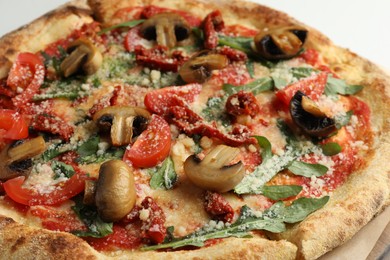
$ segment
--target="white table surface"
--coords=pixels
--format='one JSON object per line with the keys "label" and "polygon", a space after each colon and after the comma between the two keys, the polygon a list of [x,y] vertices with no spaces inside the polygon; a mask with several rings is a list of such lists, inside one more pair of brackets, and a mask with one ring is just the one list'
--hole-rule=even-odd
{"label": "white table surface", "polygon": [[[381,66],[390,69],[390,0],[384,0],[295,0],[253,0],[256,2],[264,4],[286,12],[303,22],[321,31],[334,41],[338,45],[346,47],[362,56],[367,58]],[[66,2],[66,0],[0,0],[0,36],[30,21],[61,4]]]}

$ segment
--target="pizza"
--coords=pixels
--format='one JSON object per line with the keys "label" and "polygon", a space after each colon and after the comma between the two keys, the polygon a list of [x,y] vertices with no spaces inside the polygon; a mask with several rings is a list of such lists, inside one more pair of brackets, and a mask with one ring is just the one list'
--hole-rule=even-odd
{"label": "pizza", "polygon": [[0,244],[0,254],[2,259],[184,259],[316,259],[347,241],[389,204],[390,113],[390,77],[371,62],[333,44],[326,36],[281,12],[254,3],[241,1],[117,0],[77,0],[60,7],[0,39]]}

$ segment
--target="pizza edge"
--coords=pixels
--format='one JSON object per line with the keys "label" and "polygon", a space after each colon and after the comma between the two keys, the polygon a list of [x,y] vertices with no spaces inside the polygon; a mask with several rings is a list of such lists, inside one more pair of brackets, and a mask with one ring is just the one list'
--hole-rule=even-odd
{"label": "pizza edge", "polygon": [[[354,173],[345,184],[335,191],[329,204],[299,224],[277,237],[289,240],[299,246],[299,258],[313,259],[340,245],[349,239],[389,203],[390,183],[389,173],[390,167],[385,163],[390,154],[390,122],[385,119],[390,117],[390,106],[385,102],[390,96],[390,78],[376,66],[370,62],[345,49],[333,46],[329,39],[315,30],[310,29],[309,44],[317,49],[326,56],[330,65],[338,68],[338,73],[345,79],[355,81],[355,73],[351,73],[351,68],[357,69],[357,73],[364,73],[358,83],[367,85],[360,97],[371,106],[373,115],[372,124],[375,129],[376,143],[372,150],[376,149],[364,170]],[[37,258],[30,253],[40,245],[40,253],[42,257],[53,256],[67,258],[85,256],[80,254],[78,250],[82,250],[86,256],[96,257],[103,256],[95,251],[84,241],[70,234],[39,229],[16,223],[9,218],[0,218],[0,240],[3,245],[0,251],[3,256],[30,258]],[[43,27],[53,29],[61,22],[65,30],[71,30],[80,26],[84,23],[92,21],[83,1],[77,1],[53,11],[34,21],[28,25],[6,35],[0,39],[0,72],[8,70],[10,63],[19,51],[37,51],[41,49],[47,44],[62,37],[64,30],[46,41],[31,41],[31,35],[48,32],[42,31]],[[294,258],[296,249],[294,245],[286,241],[270,241],[263,239],[243,239],[230,238],[216,245],[192,251],[180,251],[167,253],[155,252],[147,252],[135,253],[130,256],[164,257],[180,256],[204,258],[212,256],[216,258],[221,257],[242,258],[244,253],[246,257],[254,256],[259,253],[275,257],[275,253],[283,259]],[[213,5],[200,1],[195,10],[218,7],[224,14],[228,12],[227,20],[242,20],[246,24],[250,23],[250,18],[265,12],[267,24],[296,23],[294,19],[283,13],[252,3],[237,5],[237,1],[226,3],[215,1]],[[194,6],[199,2],[188,1],[166,1],[146,0],[143,4],[153,4],[180,9],[185,9],[186,5]],[[100,4],[91,7],[100,8],[100,16],[104,17],[106,13],[103,0],[93,1],[89,0]],[[55,251],[58,246],[57,238],[64,242],[61,247],[61,251]],[[263,21],[257,17],[252,26],[257,26]],[[124,0],[115,0],[118,6],[122,7]],[[128,1],[127,4],[140,4],[136,1]],[[232,15],[237,12],[237,19]],[[335,218],[339,220],[333,224]]]}

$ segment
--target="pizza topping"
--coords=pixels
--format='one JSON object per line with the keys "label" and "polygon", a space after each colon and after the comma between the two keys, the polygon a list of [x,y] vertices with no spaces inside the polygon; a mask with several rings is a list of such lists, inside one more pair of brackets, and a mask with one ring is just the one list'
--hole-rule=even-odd
{"label": "pizza topping", "polygon": [[215,49],[218,45],[218,36],[217,32],[222,31],[224,28],[224,23],[221,12],[218,10],[216,10],[207,15],[203,22],[203,30],[205,38],[204,43],[204,47],[207,49]]}
{"label": "pizza topping", "polygon": [[28,127],[27,123],[24,118],[21,114],[14,110],[6,109],[0,109],[0,133],[1,137],[7,140],[17,140],[25,138],[28,136]]}
{"label": "pizza topping", "polygon": [[170,152],[171,144],[171,133],[170,128],[167,122],[161,117],[157,115],[152,115],[151,120],[146,129],[141,134],[137,139],[134,144],[128,146],[122,159],[136,167],[143,168],[148,168],[153,167],[167,158]]}
{"label": "pizza topping", "polygon": [[112,160],[102,164],[99,171],[99,177],[96,186],[95,201],[98,213],[102,220],[109,222],[118,221],[127,215],[135,205],[136,195],[133,172],[131,168],[127,164],[120,160]]}
{"label": "pizza topping", "polygon": [[145,231],[145,237],[151,239],[155,243],[162,243],[166,235],[165,221],[166,219],[164,212],[158,204],[150,197],[146,197],[141,204],[144,211],[147,211],[148,218],[144,221],[142,229]]}
{"label": "pizza topping", "polygon": [[134,49],[136,56],[136,60],[138,64],[146,67],[152,69],[156,69],[162,71],[168,71],[177,72],[179,68],[187,59],[182,52],[177,50],[168,55],[168,48],[159,44],[151,49],[146,49],[140,45],[136,45]]}
{"label": "pizza topping", "polygon": [[266,31],[264,30],[255,36],[254,40],[257,52],[264,58],[270,60],[274,60],[285,59],[290,58],[298,54],[302,48],[305,42],[308,32],[307,30],[301,27],[295,26],[288,27],[274,28]]}
{"label": "pizza topping", "polygon": [[178,42],[183,40],[189,37],[191,31],[188,23],[183,17],[178,14],[169,12],[165,12],[154,15],[144,22],[141,26],[140,32],[143,37],[149,40],[156,40],[159,45],[165,46],[169,48],[172,48],[176,46]]}
{"label": "pizza topping", "polygon": [[253,117],[257,115],[260,111],[260,109],[257,103],[256,98],[253,94],[252,92],[245,92],[241,90],[237,93],[230,96],[227,100],[226,105],[226,109],[227,113],[233,116],[249,115],[249,116]]}
{"label": "pizza topping", "polygon": [[[290,105],[290,113],[293,120],[305,133],[311,136],[321,137],[325,137],[336,131],[335,121],[322,113],[315,105],[306,105],[306,108],[303,105],[305,94],[298,90],[291,100]],[[308,103],[312,104],[312,100]]]}
{"label": "pizza topping", "polygon": [[229,61],[226,56],[221,54],[213,53],[207,51],[203,51],[191,57],[191,59],[184,63],[182,67],[180,68],[179,73],[181,77],[185,82],[190,83],[202,83],[210,77],[213,70],[219,70],[224,68],[228,65]]}
{"label": "pizza topping", "polygon": [[62,62],[60,66],[61,71],[64,77],[68,77],[74,74],[82,69],[87,75],[94,74],[99,68],[101,66],[103,57],[99,50],[96,48],[92,42],[85,38],[80,38],[69,45],[68,50],[69,54]]}
{"label": "pizza topping", "polygon": [[8,145],[4,147],[0,154],[0,180],[4,181],[15,177],[23,175],[27,175],[32,165],[31,158],[41,154],[45,151],[46,147],[44,139],[40,136],[38,137],[24,141],[19,141],[12,145]]}
{"label": "pizza topping", "polygon": [[219,192],[226,192],[234,188],[242,179],[244,177],[245,171],[244,167],[241,161],[233,164],[232,163],[236,158],[240,152],[238,148],[235,148],[224,145],[219,145],[214,148],[201,160],[195,155],[188,157],[184,163],[184,170],[187,177],[196,185],[202,188]]}
{"label": "pizza topping", "polygon": [[61,119],[55,116],[50,115],[46,114],[37,114],[33,119],[31,123],[31,127],[35,130],[38,131],[47,132],[53,134],[58,135],[63,139],[68,141],[74,132],[74,128],[70,125],[65,122]]}
{"label": "pizza topping", "polygon": [[220,220],[224,222],[232,222],[234,215],[234,211],[230,204],[228,202],[221,194],[214,192],[207,191],[205,197],[204,207],[207,213],[208,213],[214,218],[212,219]]}
{"label": "pizza topping", "polygon": [[110,106],[105,108],[104,108],[94,114],[93,119],[94,121],[102,132],[106,132],[110,131],[111,141],[114,146],[122,146],[131,143],[132,139],[142,133],[142,132],[146,127],[147,123],[150,118],[150,113],[146,110],[142,108],[138,107],[118,106]]}
{"label": "pizza topping", "polygon": [[174,163],[170,156],[164,160],[164,161],[161,165],[149,170],[149,172],[152,176],[150,180],[150,187],[153,189],[172,189],[178,179],[178,176],[176,172],[174,167]]}

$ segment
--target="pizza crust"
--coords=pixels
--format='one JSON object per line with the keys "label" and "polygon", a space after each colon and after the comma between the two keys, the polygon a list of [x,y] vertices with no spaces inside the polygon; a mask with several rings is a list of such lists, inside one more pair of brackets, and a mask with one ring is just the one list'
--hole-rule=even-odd
{"label": "pizza crust", "polygon": [[[220,259],[252,259],[260,257],[264,259],[295,259],[298,246],[298,259],[314,259],[347,241],[387,205],[390,201],[390,166],[386,163],[390,155],[390,106],[388,102],[390,95],[390,78],[374,64],[345,49],[334,46],[330,40],[311,27],[307,45],[320,51],[332,69],[351,84],[361,84],[366,87],[358,96],[369,104],[372,110],[372,122],[376,137],[373,148],[369,152],[369,160],[366,168],[354,173],[345,184],[333,193],[330,201],[325,207],[311,215],[304,221],[291,227],[284,233],[272,236],[280,241],[271,241],[261,238],[244,239],[238,238],[225,239],[215,245],[190,251],[160,252],[130,252],[120,251],[115,257],[126,259],[144,257],[152,259],[192,258],[201,259],[211,258]],[[81,239],[67,233],[49,231],[16,223],[11,218],[0,217],[0,255],[4,258],[43,259],[51,258],[64,259],[81,258],[90,259],[107,257],[93,249]],[[296,20],[283,13],[253,3],[238,1],[210,1],[148,0],[143,1],[107,0],[89,0],[94,16],[104,24],[117,23],[112,17],[117,9],[128,6],[147,5],[151,4],[176,9],[189,10],[200,17],[204,17],[208,13],[203,10],[220,9],[227,24],[239,23],[250,28],[258,28],[299,23]],[[37,52],[50,43],[62,38],[74,29],[92,21],[90,9],[85,5],[85,1],[76,1],[51,12],[22,28],[0,38],[0,79],[7,75],[10,65],[19,51]],[[32,255],[31,252],[40,252]]]}

